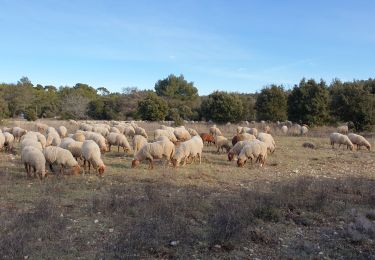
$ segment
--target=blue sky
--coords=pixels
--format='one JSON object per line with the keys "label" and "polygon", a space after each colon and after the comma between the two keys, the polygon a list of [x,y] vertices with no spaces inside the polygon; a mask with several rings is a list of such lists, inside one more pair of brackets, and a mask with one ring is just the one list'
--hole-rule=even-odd
{"label": "blue sky", "polygon": [[270,1],[184,0],[90,1],[32,0],[0,0],[0,82],[15,82],[22,76],[28,76],[33,83],[71,86],[78,82],[86,83],[96,87],[105,87],[112,91],[120,91],[123,87],[136,86],[142,89],[152,89],[157,80],[172,74],[183,74],[188,81],[193,81],[203,96],[215,90],[247,92],[259,91],[263,86],[275,83],[289,87],[298,82],[302,77],[318,79],[322,78],[329,82],[336,77],[345,80],[375,78],[375,1],[347,1],[343,0],[317,1]]}

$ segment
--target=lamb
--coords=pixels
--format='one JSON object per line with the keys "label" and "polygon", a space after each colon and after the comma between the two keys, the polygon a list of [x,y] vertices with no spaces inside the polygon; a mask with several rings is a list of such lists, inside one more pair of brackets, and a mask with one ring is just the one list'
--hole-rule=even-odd
{"label": "lamb", "polygon": [[143,146],[144,145],[147,143],[147,139],[141,135],[134,135],[133,140],[133,146],[134,154],[136,154]]}
{"label": "lamb", "polygon": [[265,163],[267,156],[267,152],[268,148],[267,144],[261,141],[256,140],[252,141],[243,147],[238,157],[237,163],[238,167],[243,167],[248,159],[251,159],[251,163],[256,158],[256,162],[260,162],[260,166],[262,167]]}
{"label": "lamb", "polygon": [[239,134],[235,135],[232,139],[232,145],[235,145],[238,141],[242,141],[249,140],[247,141],[254,140],[257,138],[253,135],[248,133],[242,133],[244,134]]}
{"label": "lamb", "polygon": [[222,136],[215,136],[215,144],[217,148],[217,152],[219,153],[221,148],[222,151],[225,148],[228,153],[230,149],[230,142],[226,137]]}
{"label": "lamb", "polygon": [[136,127],[134,128],[135,134],[144,136],[147,140],[148,136],[145,130],[146,129],[144,129],[140,127]]}
{"label": "lamb", "polygon": [[42,151],[34,147],[30,146],[27,146],[22,149],[21,156],[21,160],[25,167],[26,172],[29,178],[30,176],[31,178],[31,168],[33,168],[34,176],[37,174],[42,179],[46,176],[46,172],[45,167],[46,161]]}
{"label": "lamb", "polygon": [[19,127],[15,127],[12,129],[12,133],[15,139],[15,141],[20,141],[20,138],[27,133],[27,130],[23,129]]}
{"label": "lamb", "polygon": [[346,134],[344,135],[348,134],[349,129],[348,126],[349,125],[344,125],[337,127],[337,132],[342,134]]}
{"label": "lamb", "polygon": [[189,132],[183,127],[179,127],[175,129],[174,132],[173,132],[176,137],[179,141],[186,141],[191,139],[191,136]]}
{"label": "lamb", "polygon": [[210,126],[209,133],[215,137],[216,136],[222,136],[222,134],[219,128],[215,127],[217,126],[215,125],[211,127]]}
{"label": "lamb", "polygon": [[258,137],[256,138],[259,140],[266,143],[268,148],[268,150],[271,154],[274,153],[275,149],[276,149],[276,145],[274,140],[272,136],[272,135],[265,133],[259,133]]}
{"label": "lamb", "polygon": [[11,133],[5,132],[3,134],[5,138],[4,147],[7,149],[5,150],[11,151],[13,149],[14,137]]}
{"label": "lamb", "polygon": [[370,152],[371,146],[370,144],[363,136],[352,133],[351,133],[347,135],[350,140],[353,144],[353,145],[357,145],[357,150],[358,150],[362,147],[360,146],[365,146]]}
{"label": "lamb", "polygon": [[52,171],[53,171],[52,164],[57,164],[61,166],[60,170],[60,174],[62,174],[65,167],[72,167],[73,169],[73,173],[77,175],[80,171],[80,167],[70,151],[60,147],[54,146],[48,146],[50,147],[46,147],[43,151],[45,158],[48,163],[51,170]]}
{"label": "lamb", "polygon": [[198,157],[199,161],[199,164],[201,164],[201,158],[203,147],[203,140],[199,137],[201,136],[194,136],[194,137],[187,141],[183,142],[176,148],[176,152],[174,154],[172,158],[172,162],[175,168],[179,165],[182,160],[183,162],[182,166],[186,164],[187,158],[193,158]]}
{"label": "lamb", "polygon": [[205,133],[201,133],[200,136],[202,138],[203,142],[207,142],[208,145],[213,144],[215,144],[215,140],[214,136],[210,135],[212,134]]}
{"label": "lamb", "polygon": [[119,133],[115,133],[111,132],[107,137],[107,139],[109,147],[109,151],[111,151],[111,146],[114,145],[118,146],[118,153],[121,146],[122,147],[123,147],[124,152],[126,152],[131,150],[131,148],[125,135]]}
{"label": "lamb", "polygon": [[285,135],[286,135],[288,131],[288,127],[285,125],[281,127],[281,132]]}
{"label": "lamb", "polygon": [[[55,131],[49,131],[48,135],[47,133],[46,146],[51,146],[49,145],[55,146],[59,146],[61,142],[61,139],[59,134]],[[48,132],[48,129],[47,130]]]}
{"label": "lamb", "polygon": [[229,150],[228,155],[228,161],[232,161],[235,157],[239,155],[241,151],[244,146],[250,143],[249,141],[239,141]]}
{"label": "lamb", "polygon": [[337,143],[338,143],[340,148],[341,144],[345,145],[348,147],[346,148],[352,150],[354,149],[354,145],[353,144],[350,140],[348,136],[335,132],[330,134],[330,145],[331,143],[333,150],[334,148],[334,144]]}
{"label": "lamb", "polygon": [[170,141],[176,143],[177,141],[177,139],[174,133],[169,130],[163,129],[156,129],[154,132],[154,140],[158,139],[158,137],[162,136],[166,136]]}
{"label": "lamb", "polygon": [[173,143],[169,141],[156,141],[158,142],[148,143],[146,144],[136,153],[132,162],[132,168],[133,168],[137,167],[140,163],[140,162],[144,160],[148,160],[149,162],[149,169],[153,169],[153,160],[156,159],[161,159],[164,157],[169,161],[171,160],[173,155],[175,151],[175,147]]}
{"label": "lamb", "polygon": [[56,129],[60,137],[63,138],[67,136],[67,128],[64,126],[60,126]]}
{"label": "lamb", "polygon": [[82,155],[84,159],[84,167],[86,172],[86,162],[88,162],[89,171],[90,173],[90,166],[92,165],[94,169],[96,169],[99,174],[100,175],[104,174],[105,168],[104,162],[102,161],[101,156],[100,149],[96,142],[92,140],[87,140],[83,142],[82,149]]}

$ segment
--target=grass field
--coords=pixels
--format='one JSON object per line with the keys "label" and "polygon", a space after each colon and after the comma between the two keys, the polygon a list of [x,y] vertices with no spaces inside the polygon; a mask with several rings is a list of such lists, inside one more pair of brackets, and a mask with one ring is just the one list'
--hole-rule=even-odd
{"label": "grass field", "polygon": [[[286,258],[297,259],[312,258],[375,259],[375,152],[365,150],[353,152],[342,149],[332,150],[328,143],[328,129],[312,130],[307,137],[283,136],[276,133],[275,139],[277,146],[276,152],[269,157],[265,167],[246,164],[245,168],[238,168],[234,162],[228,162],[225,153],[217,154],[213,146],[205,146],[201,165],[193,164],[177,169],[157,163],[154,170],[148,170],[146,162],[136,169],[131,169],[132,156],[115,150],[103,156],[107,168],[103,178],[94,175],[62,176],[51,174],[46,180],[28,179],[21,163],[17,146],[13,154],[0,152],[0,259],[70,259],[74,258],[93,259],[175,258],[180,259],[256,259]],[[235,131],[235,126],[223,126],[225,135],[231,137]],[[318,148],[313,150],[301,147],[304,141],[314,142]],[[157,125],[143,123],[150,135]],[[197,125],[198,132],[207,131],[207,125]],[[374,147],[374,137],[369,139]],[[56,121],[48,124],[60,124]]]}

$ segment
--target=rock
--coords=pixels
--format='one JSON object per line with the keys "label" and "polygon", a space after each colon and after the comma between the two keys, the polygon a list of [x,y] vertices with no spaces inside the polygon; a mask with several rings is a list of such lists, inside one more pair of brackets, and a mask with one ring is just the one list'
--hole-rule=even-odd
{"label": "rock", "polygon": [[98,223],[99,221],[100,220],[96,219],[95,218],[94,223]]}
{"label": "rock", "polygon": [[169,245],[172,246],[177,246],[179,243],[179,241],[171,241]]}

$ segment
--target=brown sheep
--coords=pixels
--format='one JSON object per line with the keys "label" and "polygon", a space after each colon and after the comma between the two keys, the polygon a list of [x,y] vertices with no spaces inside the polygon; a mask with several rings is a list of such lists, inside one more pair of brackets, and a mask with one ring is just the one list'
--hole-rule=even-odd
{"label": "brown sheep", "polygon": [[201,133],[200,135],[201,139],[202,137],[203,143],[206,142],[208,143],[206,144],[215,144],[215,140],[214,136],[210,135],[212,134],[205,133]]}

